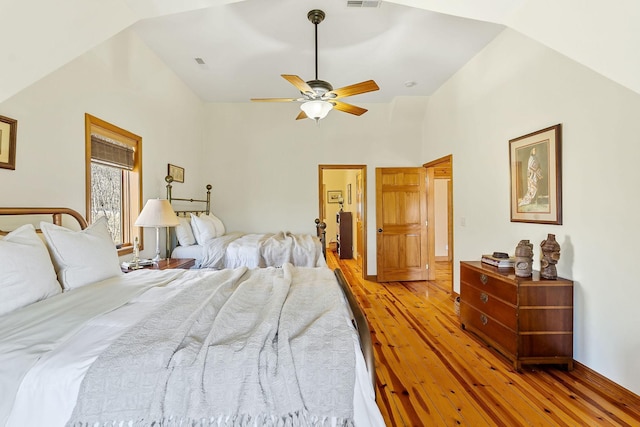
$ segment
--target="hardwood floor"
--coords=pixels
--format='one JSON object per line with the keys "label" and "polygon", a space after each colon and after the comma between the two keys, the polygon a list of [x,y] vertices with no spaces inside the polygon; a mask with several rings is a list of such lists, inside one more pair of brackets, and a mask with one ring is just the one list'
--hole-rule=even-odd
{"label": "hardwood floor", "polygon": [[433,282],[400,282],[378,283],[363,280],[356,260],[339,260],[330,252],[326,258],[331,268],[341,268],[370,324],[376,359],[377,389],[377,402],[388,426],[640,426],[640,397],[604,379],[579,363],[570,373],[560,368],[527,366],[519,373],[500,355],[460,328],[459,318],[455,313],[447,270]]}

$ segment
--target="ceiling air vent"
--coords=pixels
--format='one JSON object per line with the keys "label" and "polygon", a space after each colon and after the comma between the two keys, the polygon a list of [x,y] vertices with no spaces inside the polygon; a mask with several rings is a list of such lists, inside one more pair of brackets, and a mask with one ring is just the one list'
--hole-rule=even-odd
{"label": "ceiling air vent", "polygon": [[356,8],[372,8],[379,7],[381,3],[381,0],[347,0],[347,7]]}

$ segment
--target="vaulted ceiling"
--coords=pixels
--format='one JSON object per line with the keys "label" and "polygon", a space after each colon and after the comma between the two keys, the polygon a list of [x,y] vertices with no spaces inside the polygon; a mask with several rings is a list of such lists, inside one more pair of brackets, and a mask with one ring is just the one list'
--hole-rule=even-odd
{"label": "vaulted ceiling", "polygon": [[279,74],[297,74],[305,80],[315,79],[314,56],[314,26],[307,19],[308,10],[319,8],[325,11],[327,17],[318,27],[318,78],[330,81],[335,88],[374,78],[381,91],[355,96],[353,102],[388,102],[397,96],[430,95],[507,26],[554,49],[640,94],[640,34],[634,27],[640,19],[640,5],[635,0],[620,0],[616,2],[568,0],[561,2],[550,0],[462,0],[451,2],[436,0],[400,0],[351,2],[347,0],[139,0],[70,0],[25,2],[20,0],[0,0],[3,23],[0,28],[2,67],[0,71],[0,102],[8,98],[123,30],[132,29],[203,100],[209,102],[248,102],[250,97],[296,97],[296,89],[281,78]]}

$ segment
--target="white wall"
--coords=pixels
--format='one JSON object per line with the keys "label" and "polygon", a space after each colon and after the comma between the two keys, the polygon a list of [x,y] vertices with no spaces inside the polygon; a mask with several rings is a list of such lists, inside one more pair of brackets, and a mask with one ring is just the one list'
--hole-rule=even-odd
{"label": "white wall", "polygon": [[640,55],[629,54],[640,50],[640,31],[636,30],[640,15],[640,3],[636,0],[591,1],[577,0],[526,0],[522,6],[514,10],[504,21],[509,27],[538,41],[640,94]]}
{"label": "white wall", "polygon": [[[133,33],[125,31],[0,104],[0,114],[16,119],[18,123],[15,171],[0,169],[0,198],[3,206],[59,206],[70,207],[85,215],[85,166],[84,114],[89,113],[141,136],[143,140],[143,199],[165,196],[164,177],[167,172],[167,164],[172,163],[185,168],[185,182],[174,187],[200,188],[203,106],[201,102]],[[152,255],[155,247],[155,232],[146,229],[145,256]]]}
{"label": "white wall", "polygon": [[[483,252],[497,250],[512,252],[520,239],[529,239],[537,245],[550,233],[554,233],[562,248],[558,269],[559,276],[573,279],[575,284],[574,347],[575,359],[635,392],[640,393],[640,334],[640,317],[637,309],[640,293],[635,270],[640,229],[636,222],[640,204],[636,183],[640,182],[640,169],[636,166],[640,153],[640,96],[528,38],[512,30],[506,30],[430,98],[425,126],[424,161],[453,153],[455,268],[460,260],[477,260]],[[516,223],[510,222],[508,140],[558,123],[563,124],[562,161],[563,203],[563,226]],[[534,263],[539,267],[539,249],[535,252]],[[455,288],[460,289],[457,276]]]}
{"label": "white wall", "polygon": [[317,125],[311,120],[295,120],[299,108],[298,104],[266,103],[244,104],[208,104],[208,127],[205,148],[206,169],[203,173],[205,183],[213,184],[213,211],[222,219],[229,230],[253,231],[284,230],[295,232],[315,232],[314,219],[318,217],[318,164],[367,164],[368,220],[368,274],[375,274],[375,168],[391,166],[421,166],[422,119],[427,105],[424,98],[397,99],[394,104],[361,105],[354,96],[353,103],[370,110],[359,117],[337,111],[333,111]]}

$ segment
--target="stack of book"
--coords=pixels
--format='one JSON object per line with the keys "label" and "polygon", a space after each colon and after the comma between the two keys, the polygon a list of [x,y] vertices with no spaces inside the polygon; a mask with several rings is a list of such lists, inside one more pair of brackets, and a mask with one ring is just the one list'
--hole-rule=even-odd
{"label": "stack of book", "polygon": [[492,255],[486,254],[481,256],[481,262],[490,265],[500,268],[513,268],[515,263],[515,257],[501,258],[495,257]]}
{"label": "stack of book", "polygon": [[[150,266],[154,264],[154,261],[150,259],[140,259],[138,263],[139,266],[142,267],[146,266]],[[126,269],[130,269],[135,263],[134,261],[126,261],[121,263],[121,267]]]}

